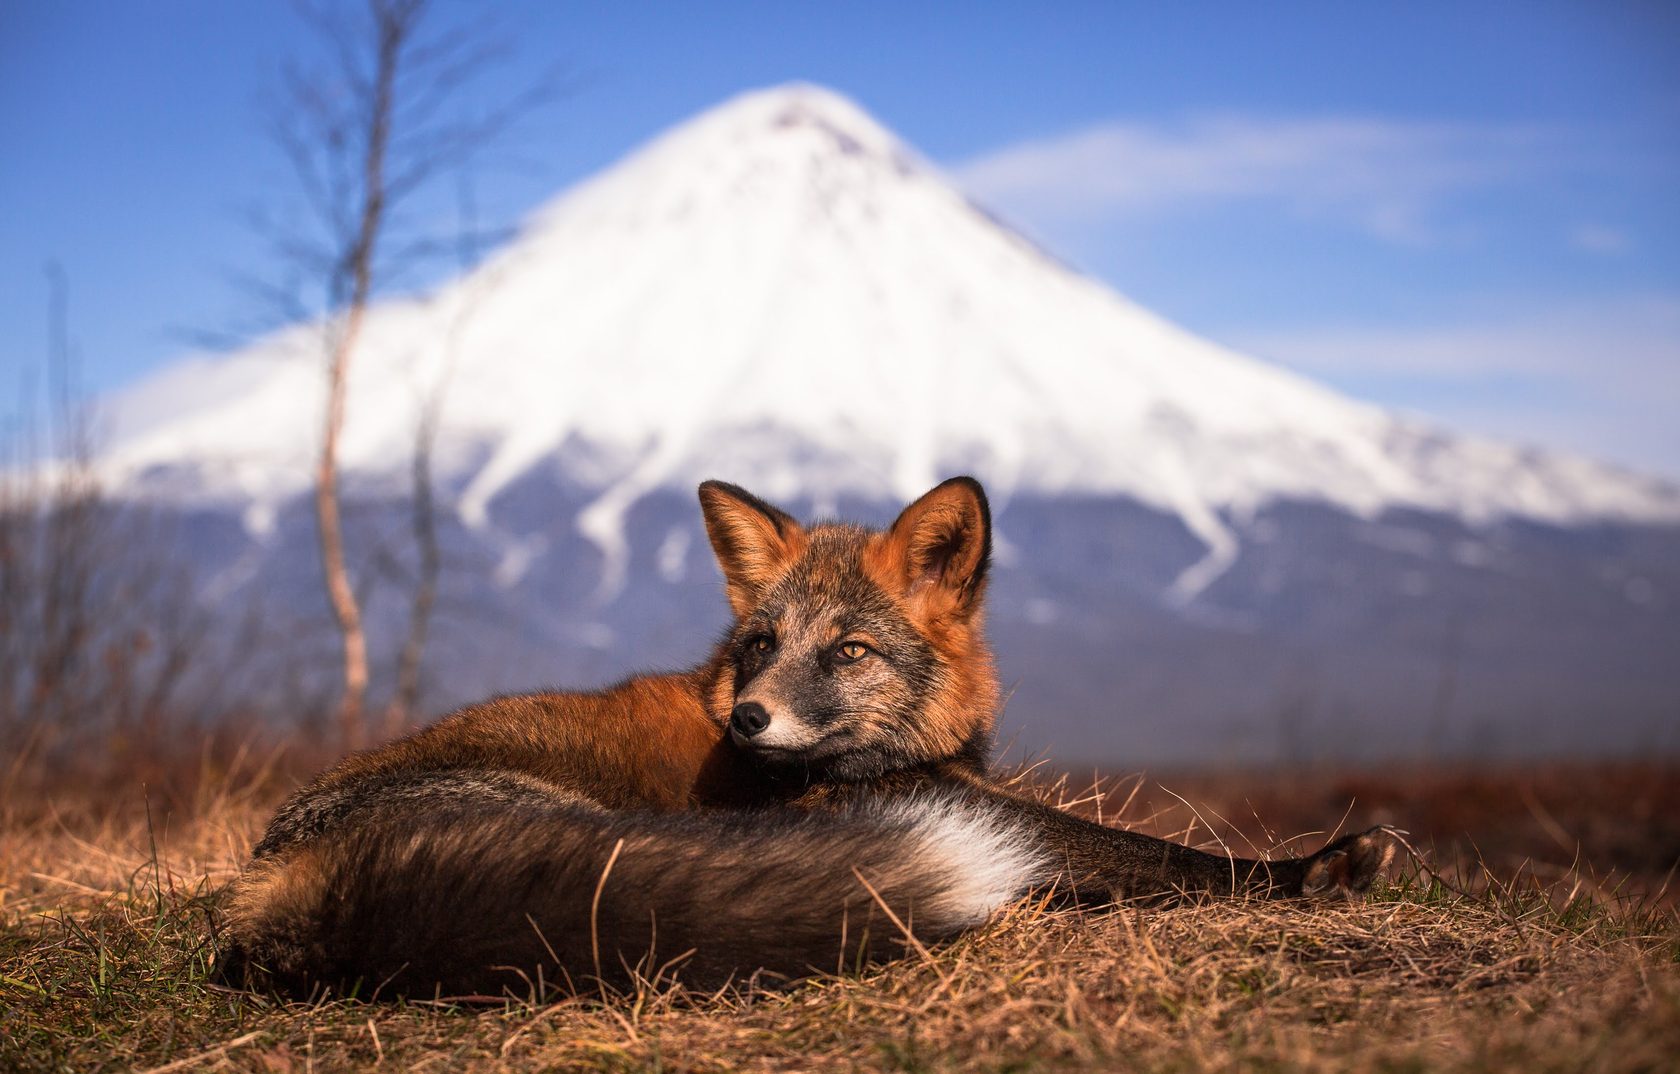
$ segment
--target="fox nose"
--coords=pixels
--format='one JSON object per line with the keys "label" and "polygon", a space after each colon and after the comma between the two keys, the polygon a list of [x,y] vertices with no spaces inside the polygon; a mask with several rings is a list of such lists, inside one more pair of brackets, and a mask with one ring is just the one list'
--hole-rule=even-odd
{"label": "fox nose", "polygon": [[732,712],[730,724],[732,730],[742,737],[749,738],[756,735],[770,725],[771,718],[764,706],[756,702],[745,702],[736,706]]}

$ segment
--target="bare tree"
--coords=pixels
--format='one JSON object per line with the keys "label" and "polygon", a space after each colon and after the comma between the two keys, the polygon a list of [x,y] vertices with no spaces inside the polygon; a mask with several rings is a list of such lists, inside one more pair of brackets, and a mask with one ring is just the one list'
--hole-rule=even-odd
{"label": "bare tree", "polygon": [[[440,370],[421,400],[411,464],[412,494],[412,525],[417,561],[409,619],[409,629],[398,658],[396,684],[386,714],[386,735],[397,733],[413,713],[419,697],[421,667],[441,572],[442,560],[437,536],[435,498],[431,464],[445,399],[459,351],[460,336],[473,307],[472,296],[462,294],[452,312]],[[478,262],[478,249],[475,208],[469,174],[461,174],[458,186],[458,266],[464,274]]]}
{"label": "bare tree", "polygon": [[[339,451],[346,422],[350,380],[370,301],[396,270],[434,254],[433,243],[423,237],[394,241],[393,220],[397,208],[444,169],[460,166],[554,89],[550,79],[494,108],[464,119],[455,107],[464,90],[505,51],[483,33],[457,27],[430,27],[427,0],[368,0],[356,20],[326,9],[300,8],[330,60],[323,72],[286,69],[284,103],[275,118],[273,137],[292,167],[321,234],[315,242],[286,231],[273,236],[283,257],[295,268],[322,281],[326,400],[315,479],[314,500],[324,587],[341,640],[342,691],[337,724],[347,746],[362,740],[369,675],[368,645],[360,601],[350,575],[343,522]],[[431,518],[429,452],[416,454],[416,491],[425,490],[415,518]],[[422,438],[427,443],[435,431],[435,411],[422,419]],[[435,537],[421,543],[421,560],[435,562]],[[435,564],[421,573],[435,581]],[[419,618],[429,614],[429,593]]]}
{"label": "bare tree", "polygon": [[91,410],[77,389],[68,313],[69,288],[65,274],[55,263],[47,267],[49,340],[44,408],[29,384],[21,394],[24,410],[0,443],[0,755],[8,758],[0,777],[0,798],[30,765],[50,775],[72,765],[84,767],[157,741],[163,724],[205,709],[188,698],[184,689],[203,639],[205,618],[183,581],[181,568],[144,509],[106,497],[94,464]]}
{"label": "bare tree", "polygon": [[441,571],[441,558],[436,529],[435,498],[432,477],[431,462],[444,394],[441,383],[423,400],[411,466],[412,488],[411,516],[417,559],[417,569],[410,610],[408,633],[399,655],[396,682],[385,719],[387,735],[398,732],[414,710],[420,690],[420,671]]}
{"label": "bare tree", "polygon": [[24,663],[8,681],[29,683],[27,696],[10,698],[6,708],[35,714],[64,713],[72,708],[82,668],[89,654],[90,598],[97,564],[91,537],[101,502],[91,465],[86,413],[77,400],[68,322],[68,282],[60,265],[47,264],[48,302],[47,398],[44,459],[37,444],[27,443],[0,491],[0,510],[7,518],[0,530],[0,561],[5,564],[0,630],[12,643],[7,650]]}
{"label": "bare tree", "polygon": [[349,366],[363,323],[373,280],[373,261],[384,220],[387,196],[385,167],[390,138],[396,71],[420,10],[417,0],[394,3],[376,3],[372,6],[375,28],[375,65],[371,89],[365,100],[361,182],[355,224],[331,283],[335,299],[348,298],[342,315],[328,320],[327,400],[316,479],[315,503],[324,580],[330,604],[342,637],[344,686],[340,716],[341,732],[349,745],[359,738],[362,708],[368,680],[367,645],[359,605],[349,579],[345,560],[338,478],[338,445],[344,422]]}

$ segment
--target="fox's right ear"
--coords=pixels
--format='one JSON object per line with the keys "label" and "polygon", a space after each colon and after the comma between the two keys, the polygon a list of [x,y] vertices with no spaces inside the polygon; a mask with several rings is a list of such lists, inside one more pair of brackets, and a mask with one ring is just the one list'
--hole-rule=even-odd
{"label": "fox's right ear", "polygon": [[699,486],[699,497],[709,540],[725,577],[728,599],[737,616],[745,616],[756,606],[766,589],[775,582],[806,547],[805,533],[793,517],[736,486],[721,481],[706,481]]}

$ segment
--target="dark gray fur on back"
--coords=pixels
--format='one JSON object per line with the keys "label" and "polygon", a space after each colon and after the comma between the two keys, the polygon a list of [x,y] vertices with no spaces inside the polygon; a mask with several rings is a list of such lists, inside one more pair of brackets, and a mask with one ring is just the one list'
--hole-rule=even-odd
{"label": "dark gray fur on back", "polygon": [[519,805],[547,805],[563,801],[583,801],[524,774],[492,770],[448,771],[400,770],[373,773],[347,781],[311,784],[292,795],[275,814],[252,855],[259,860],[282,849],[347,827],[351,823],[364,824],[388,812],[419,812],[440,807],[473,804],[490,810]]}

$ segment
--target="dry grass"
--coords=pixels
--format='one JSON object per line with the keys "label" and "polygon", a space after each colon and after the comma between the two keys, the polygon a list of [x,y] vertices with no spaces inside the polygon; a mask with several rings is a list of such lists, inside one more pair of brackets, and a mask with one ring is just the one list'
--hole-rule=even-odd
{"label": "dry grass", "polygon": [[[1244,809],[1282,827],[1298,813],[1341,817],[1353,783],[1363,796],[1350,821],[1421,818],[1409,825],[1477,895],[1461,897],[1412,873],[1361,905],[1332,907],[1230,902],[1078,915],[1021,906],[976,935],[860,977],[821,979],[778,994],[695,997],[662,992],[483,1008],[343,1002],[283,1005],[207,986],[208,927],[218,896],[271,807],[277,788],[243,778],[209,778],[172,804],[130,793],[96,803],[73,791],[6,802],[0,837],[0,1068],[24,1070],[489,1070],[1211,1070],[1669,1070],[1680,1050],[1680,925],[1662,883],[1677,856],[1671,827],[1680,781],[1672,766],[1623,766],[1503,773],[1181,777],[1166,782],[1203,816],[1190,835],[1246,849],[1234,820]],[[1581,811],[1601,810],[1604,831],[1618,833],[1594,864],[1561,875],[1509,862],[1530,841],[1556,850],[1590,828]],[[1153,784],[1122,784],[1101,809],[1162,832],[1185,827],[1191,809]],[[1461,834],[1482,822],[1489,837],[1478,860]],[[1440,820],[1442,795],[1457,790],[1454,820]],[[217,790],[232,785],[261,787],[242,796]]]}

